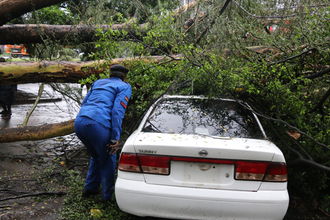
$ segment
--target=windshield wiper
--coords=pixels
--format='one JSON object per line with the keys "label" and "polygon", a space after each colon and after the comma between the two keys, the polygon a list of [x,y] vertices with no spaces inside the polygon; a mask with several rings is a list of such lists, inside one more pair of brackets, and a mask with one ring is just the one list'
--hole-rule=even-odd
{"label": "windshield wiper", "polygon": [[155,131],[160,133],[164,133],[156,127],[148,118],[146,121],[147,122],[148,122],[150,126],[147,126],[143,128],[143,131],[147,130],[145,129],[150,129],[151,131]]}
{"label": "windshield wiper", "polygon": [[193,134],[196,135],[204,137],[210,137],[216,139],[230,139],[233,137],[227,137],[215,136],[203,134],[195,133]]}

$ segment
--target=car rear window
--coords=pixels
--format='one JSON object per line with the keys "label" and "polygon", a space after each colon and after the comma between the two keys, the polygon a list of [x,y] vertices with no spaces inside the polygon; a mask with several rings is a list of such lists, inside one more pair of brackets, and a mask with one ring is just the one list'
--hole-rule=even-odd
{"label": "car rear window", "polygon": [[176,133],[183,134],[197,134],[211,136],[249,138],[263,138],[262,133],[254,117],[251,112],[233,101],[227,101],[215,99],[175,99],[171,98],[160,101],[149,116],[143,128],[144,132]]}

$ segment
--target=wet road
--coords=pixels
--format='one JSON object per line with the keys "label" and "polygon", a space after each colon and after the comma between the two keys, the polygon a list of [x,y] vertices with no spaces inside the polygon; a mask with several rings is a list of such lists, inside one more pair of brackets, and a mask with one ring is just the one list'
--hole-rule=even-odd
{"label": "wet road", "polygon": [[[45,88],[41,99],[55,99],[62,98],[62,101],[56,101],[44,103],[39,103],[30,118],[28,124],[30,126],[34,126],[44,124],[49,124],[74,119],[79,109],[79,107],[75,102],[71,101],[67,103],[60,93],[54,91],[49,85],[45,85]],[[27,112],[32,108],[33,104],[14,104],[12,107],[12,115],[10,119],[0,118],[0,128],[16,127],[23,123],[25,117]],[[21,92],[32,93],[35,97],[38,94],[39,84],[19,84],[18,87],[18,94]],[[72,85],[75,86],[80,86],[78,85]]]}
{"label": "wet road", "polygon": [[[62,155],[66,150],[75,149],[82,147],[80,142],[74,134],[37,141],[25,141],[5,143],[0,143],[0,161],[4,158],[33,158],[42,156],[42,160],[47,161],[57,156]],[[60,93],[54,91],[49,85],[45,85],[45,88],[41,100],[58,100],[44,103],[45,102],[40,102],[29,119],[28,126],[35,126],[45,124],[49,124],[66,121],[74,118],[79,110],[79,105],[75,102],[71,101],[67,102]],[[32,107],[35,99],[33,98],[27,102],[30,104],[14,104],[12,107],[12,116],[8,119],[0,118],[0,129],[17,127],[22,124],[27,113]],[[18,86],[18,94],[29,93],[29,97],[31,98],[31,92],[35,98],[38,92],[39,84],[22,84]],[[72,86],[80,87],[79,85],[73,84]],[[21,100],[21,102],[27,103],[26,100]],[[19,94],[17,98],[23,98]],[[59,97],[63,100],[58,101]],[[27,99],[24,95],[23,99]]]}
{"label": "wet road", "polygon": [[[51,190],[58,191],[62,190],[63,185],[50,185],[56,182],[56,176],[58,175],[54,170],[49,180],[46,178],[45,173],[51,170],[61,161],[65,160],[66,164],[79,167],[86,168],[88,159],[85,153],[85,149],[74,133],[63,137],[57,137],[44,140],[34,141],[25,141],[5,143],[0,143],[0,188],[7,189],[11,192],[24,192],[28,193],[41,192]],[[9,207],[9,209],[0,208],[0,219],[59,219],[59,211],[63,204],[63,197],[57,197],[38,199],[34,197],[27,197],[22,199],[5,201],[0,203],[0,207]],[[28,125],[35,126],[48,123],[48,124],[65,121],[75,118],[80,106],[73,102],[66,102],[60,93],[54,92],[50,86],[45,85],[45,90],[41,98],[42,101],[49,101],[47,102],[40,102],[31,116]],[[23,123],[26,113],[32,108],[35,97],[38,94],[39,84],[24,84],[18,86],[18,92],[17,101],[30,104],[16,104],[12,106],[12,115],[10,119],[4,119],[0,117],[0,129],[15,127]],[[13,195],[0,192],[0,198],[10,197]],[[41,184],[41,179],[47,183]],[[39,179],[42,173],[43,178]],[[52,189],[53,186],[58,188]],[[79,88],[79,85],[74,85]]]}

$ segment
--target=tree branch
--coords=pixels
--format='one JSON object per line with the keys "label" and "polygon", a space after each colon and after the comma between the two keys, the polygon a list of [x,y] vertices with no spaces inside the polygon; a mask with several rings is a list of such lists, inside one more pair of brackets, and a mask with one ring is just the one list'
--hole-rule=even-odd
{"label": "tree branch", "polygon": [[191,1],[193,2],[189,2],[189,3],[184,5],[180,7],[175,10],[174,11],[174,16],[176,16],[180,15],[185,12],[196,6],[198,3],[198,1]]}
{"label": "tree branch", "polygon": [[64,122],[52,124],[48,124],[37,126],[30,126],[15,128],[10,128],[0,129],[0,143],[11,142],[30,140],[32,141],[35,140],[39,140],[46,139],[54,137],[67,135],[73,133],[74,131],[74,120],[70,120]]}
{"label": "tree branch", "polygon": [[238,3],[237,2],[233,0],[233,3],[239,8],[247,14],[252,17],[260,19],[281,19],[286,18],[295,17],[298,15],[296,14],[280,16],[276,15],[266,16],[260,16],[253,14],[243,7]]}
{"label": "tree branch", "polygon": [[28,12],[59,3],[66,1],[64,0],[1,0],[0,3],[0,26],[8,22],[13,19],[18,17]]}
{"label": "tree branch", "polygon": [[212,27],[215,23],[216,19],[222,15],[228,6],[231,1],[232,0],[226,0],[225,4],[224,5],[221,9],[219,13],[219,16],[215,17],[211,22],[209,26],[205,29],[197,39],[195,43],[195,45],[199,44],[200,41]]}
{"label": "tree branch", "polygon": [[[80,105],[81,105],[81,98],[83,97],[76,95],[73,96],[62,90],[60,86],[58,84],[54,83],[50,83],[49,86],[51,86],[52,89],[61,94],[64,98],[66,97],[72,100]],[[61,83],[60,85],[62,85]]]}
{"label": "tree branch", "polygon": [[[324,171],[329,171],[330,167],[320,164],[314,161],[314,160],[311,156],[301,145],[296,139],[289,135],[288,136],[286,135],[287,133],[278,132],[278,129],[274,128],[274,126],[271,126],[271,128],[277,137],[278,140],[285,146],[291,151],[295,153],[298,157],[299,158],[292,161],[290,160],[288,163],[289,166],[291,166],[295,164],[298,164],[303,163],[308,165],[313,166],[319,169],[326,170]],[[294,148],[289,145],[288,147],[288,144],[289,141],[291,141],[300,148],[301,152]],[[307,156],[307,160],[306,158]]]}
{"label": "tree branch", "polygon": [[[45,38],[65,44],[71,43],[90,42],[97,40],[96,34],[99,29],[105,31],[109,29],[116,30],[124,30],[128,32],[124,39],[138,38],[136,31],[143,33],[149,24],[140,24],[138,30],[133,29],[131,23],[127,23],[110,25],[58,25],[34,24],[21,24],[5,25],[0,28],[0,44],[16,44],[39,43],[43,43],[43,39]],[[32,4],[35,5],[48,2],[62,2],[65,0],[28,0],[30,1],[22,0],[3,0],[0,4],[0,25],[1,25],[7,22],[1,23],[1,15],[3,15],[2,11],[6,8],[10,1],[24,2],[28,5]],[[177,16],[194,7],[197,3],[197,1],[181,7],[174,11],[173,16]],[[33,10],[26,7],[27,12]],[[21,2],[20,5],[25,6]]]}
{"label": "tree branch", "polygon": [[308,133],[302,131],[298,128],[294,126],[283,120],[274,118],[257,112],[249,106],[242,102],[238,102],[240,105],[257,115],[268,120],[276,121],[277,122],[281,123],[294,130],[304,135],[310,139],[315,143],[328,149],[330,149],[330,147],[329,146],[318,141],[311,136],[307,134]]}
{"label": "tree branch", "polygon": [[38,92],[38,95],[32,107],[26,114],[26,116],[22,124],[22,126],[27,126],[29,119],[33,112],[37,106],[41,97],[42,94],[44,90],[44,84],[42,84],[44,83],[40,84]]}
{"label": "tree branch", "polygon": [[313,48],[309,49],[299,54],[286,58],[282,60],[276,61],[269,64],[272,65],[286,62],[292,60],[296,58],[300,58],[299,57],[311,54],[317,51],[317,49],[316,48]]}
{"label": "tree branch", "polygon": [[305,77],[305,78],[310,79],[314,79],[322,76],[328,73],[330,73],[330,67],[325,69],[310,75],[306,76]]}
{"label": "tree branch", "polygon": [[[290,18],[298,16],[298,14],[285,15],[279,16],[281,15],[273,15],[263,16],[259,16],[250,12],[237,2],[233,0],[233,2],[235,5],[249,16],[252,17],[259,19],[281,19]],[[327,7],[330,5],[328,4],[323,4],[319,5],[304,5],[304,7],[309,8],[318,8]],[[293,8],[298,8],[296,7],[295,7]]]}
{"label": "tree branch", "polygon": [[[103,25],[57,25],[35,24],[21,24],[5,25],[0,27],[0,44],[43,43],[44,38],[45,38],[62,43],[67,43],[92,42],[97,40],[96,34],[99,30],[106,31],[110,29],[119,31],[124,30],[128,32],[128,34],[124,36],[125,39],[134,37],[137,38],[136,31],[132,28],[130,24],[125,24]],[[146,28],[147,24],[143,24],[139,26],[139,31],[143,32]]]}
{"label": "tree branch", "polygon": [[[74,62],[64,61],[54,61],[32,62],[10,62],[0,63],[0,83],[25,83],[48,82],[77,82],[81,79],[89,77],[93,74],[97,75],[105,71],[108,66],[104,65],[108,61],[102,60],[100,61]],[[141,57],[123,58],[112,59],[109,65],[121,63],[125,62],[138,61],[143,61],[147,63],[155,63],[167,61],[169,58],[165,56],[149,56],[145,57]],[[168,55],[171,60],[175,60],[181,57],[179,55]]]}
{"label": "tree branch", "polygon": [[322,109],[322,106],[326,100],[330,97],[330,87],[327,91],[316,106],[310,111],[313,112],[318,109]]}
{"label": "tree branch", "polygon": [[312,166],[329,172],[330,171],[330,167],[320,164],[314,161],[309,159],[305,159],[302,154],[298,151],[291,147],[289,147],[289,151],[290,150],[296,154],[297,154],[299,158],[295,160],[290,163],[291,165],[299,163],[302,163],[307,164]]}

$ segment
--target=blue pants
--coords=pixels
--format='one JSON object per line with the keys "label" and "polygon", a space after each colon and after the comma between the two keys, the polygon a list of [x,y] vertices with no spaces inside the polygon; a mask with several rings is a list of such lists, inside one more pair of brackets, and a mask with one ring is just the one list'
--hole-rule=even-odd
{"label": "blue pants", "polygon": [[106,145],[110,143],[110,129],[105,127],[97,122],[93,120],[86,117],[76,117],[74,126],[76,134],[86,147],[91,156],[85,184],[84,189],[93,192],[97,192],[101,184],[102,190],[102,195],[104,200],[110,200],[114,189],[114,177],[116,166],[116,154],[111,155],[107,153]]}

